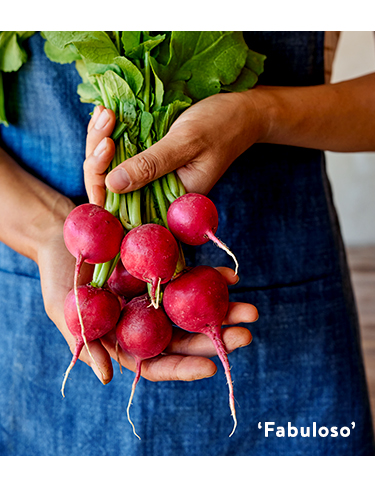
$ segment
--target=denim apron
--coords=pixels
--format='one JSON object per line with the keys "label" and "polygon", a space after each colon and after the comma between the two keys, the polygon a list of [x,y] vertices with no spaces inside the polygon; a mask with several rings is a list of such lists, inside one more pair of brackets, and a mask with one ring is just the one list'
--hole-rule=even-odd
{"label": "denim apron", "polygon": [[[249,327],[253,335],[252,344],[229,355],[237,405],[238,427],[233,436],[228,437],[232,427],[224,372],[216,357],[218,372],[214,377],[193,382],[150,382],[141,378],[130,410],[141,441],[134,436],[126,416],[126,408],[134,373],[120,373],[115,364],[113,381],[104,387],[84,363],[78,361],[69,378],[64,399],[59,394],[63,375],[71,359],[71,353],[64,339],[45,313],[41,294],[38,269],[35,263],[0,243],[0,430],[0,455],[373,455],[374,451],[371,417],[361,352],[357,317],[342,240],[325,167],[324,155],[322,151],[279,145],[258,144],[237,159],[209,194],[219,209],[219,237],[236,253],[240,266],[240,282],[231,288],[231,301],[247,301],[257,306],[261,318]],[[60,65],[49,61],[43,53],[43,41],[38,34],[28,40],[29,61],[18,72],[4,76],[10,127],[1,129],[1,146],[29,171],[78,203],[85,201],[82,168],[90,106],[80,103],[75,90],[80,79],[73,65]],[[245,32],[245,38],[251,48],[268,56],[260,83],[271,85],[311,85],[324,83],[322,32]],[[233,265],[231,258],[209,242],[203,246],[185,250],[188,264]]]}

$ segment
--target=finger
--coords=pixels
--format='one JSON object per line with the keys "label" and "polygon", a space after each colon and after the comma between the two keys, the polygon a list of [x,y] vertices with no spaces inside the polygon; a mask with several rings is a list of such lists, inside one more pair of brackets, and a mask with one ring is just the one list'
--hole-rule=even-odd
{"label": "finger", "polygon": [[[216,365],[209,359],[204,357],[177,355],[163,355],[150,359],[142,361],[141,376],[151,381],[192,381],[213,376],[217,370]],[[124,352],[120,349],[119,356],[122,365],[127,368],[135,372],[135,361],[126,356]]]}
{"label": "finger", "polygon": [[[163,381],[178,380],[191,381],[213,376],[216,372],[216,365],[206,357],[203,357],[191,355],[185,356],[181,350],[181,355],[167,355],[163,354],[154,358],[142,361],[142,376],[151,381]],[[119,361],[122,366],[131,371],[135,372],[136,368],[136,363],[133,357],[124,351],[119,346],[116,352],[113,334],[110,333],[100,339],[107,350],[116,361]],[[179,351],[173,354],[180,354]]]}
{"label": "finger", "polygon": [[106,172],[115,154],[115,143],[108,137],[104,137],[93,151],[86,159],[83,166],[84,167],[85,185],[87,194],[91,203],[103,206],[105,201],[105,178]]}
{"label": "finger", "polygon": [[[85,347],[82,350],[78,359],[90,366],[97,377],[104,385],[109,383],[113,376],[113,368],[111,358],[108,352],[104,347],[99,340],[88,342],[88,344],[93,360]],[[75,350],[76,342],[74,337],[70,332],[65,324],[63,327],[58,327],[67,342],[73,356]]]}
{"label": "finger", "polygon": [[[194,334],[186,332],[182,330],[176,329],[171,342],[166,350],[167,353],[172,354],[191,356],[214,357],[217,353],[210,338],[203,334]],[[222,337],[227,353],[233,352],[235,349],[249,345],[252,340],[252,336],[249,330],[243,327],[228,327],[222,329]]]}
{"label": "finger", "polygon": [[98,378],[104,385],[109,383],[113,376],[113,367],[110,355],[102,345],[100,341],[96,340],[88,343],[90,351],[94,359],[94,362],[89,355],[85,346],[79,358],[81,360],[90,366]]}
{"label": "finger", "polygon": [[105,183],[109,190],[116,193],[123,193],[138,189],[150,182],[188,163],[197,156],[197,148],[190,138],[184,138],[184,135],[179,133],[178,139],[174,134],[169,133],[148,149],[129,159],[119,165],[107,175]]}
{"label": "finger", "polygon": [[217,270],[222,274],[228,285],[234,285],[238,283],[240,279],[238,275],[234,273],[234,270],[228,267],[216,267],[216,271]]}
{"label": "finger", "polygon": [[89,123],[86,141],[86,158],[84,162],[84,176],[86,192],[91,203],[103,206],[105,199],[105,174],[114,156],[115,150],[115,144],[110,138],[115,125],[115,116],[114,112],[102,106],[97,106]]}
{"label": "finger", "polygon": [[253,305],[248,303],[236,302],[230,302],[226,317],[224,318],[223,325],[232,325],[240,323],[251,323],[257,321],[259,317],[258,309]]}
{"label": "finger", "polygon": [[97,106],[94,111],[92,118],[88,126],[88,131],[86,141],[86,157],[88,157],[95,149],[98,145],[105,137],[109,137],[112,133],[115,126],[116,118],[114,113],[112,110],[104,108],[103,106]]}

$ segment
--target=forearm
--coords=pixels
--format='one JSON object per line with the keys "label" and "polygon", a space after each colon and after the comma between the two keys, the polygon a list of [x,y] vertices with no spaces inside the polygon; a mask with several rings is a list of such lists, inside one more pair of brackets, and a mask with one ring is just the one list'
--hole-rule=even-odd
{"label": "forearm", "polygon": [[38,252],[40,245],[46,242],[59,227],[62,231],[62,225],[66,216],[74,206],[70,200],[36,178],[20,167],[5,151],[0,148],[0,193],[1,197],[0,212],[0,240],[21,254],[38,262]]}
{"label": "forearm", "polygon": [[262,129],[258,142],[281,144],[343,152],[375,151],[375,73],[366,76],[336,84],[323,85],[304,87],[265,87],[261,86],[244,94],[251,108],[256,108],[260,125]]}

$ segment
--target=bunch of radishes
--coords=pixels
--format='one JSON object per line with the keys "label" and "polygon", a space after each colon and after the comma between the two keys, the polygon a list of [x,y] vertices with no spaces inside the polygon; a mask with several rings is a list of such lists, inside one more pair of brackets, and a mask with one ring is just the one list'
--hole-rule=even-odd
{"label": "bunch of radishes", "polygon": [[[213,267],[202,265],[175,273],[181,252],[180,242],[190,245],[199,245],[212,240],[235,259],[234,255],[214,236],[218,226],[218,214],[215,206],[211,200],[201,194],[187,193],[172,202],[167,213],[168,228],[160,224],[152,223],[142,224],[125,233],[120,221],[107,210],[92,204],[84,204],[75,208],[67,217],[64,227],[64,239],[68,249],[76,259],[76,267],[73,290],[67,295],[65,303],[65,318],[69,329],[76,339],[76,349],[63,381],[62,394],[69,374],[85,345],[94,361],[87,342],[100,338],[114,328],[118,344],[125,351],[133,356],[136,362],[136,373],[127,410],[128,418],[133,428],[134,434],[138,436],[130,419],[129,410],[137,383],[140,377],[142,361],[160,355],[171,341],[173,324],[187,331],[204,333],[211,338],[224,368],[229,387],[229,402],[234,424],[231,436],[237,425],[231,376],[227,355],[221,336],[221,325],[227,313],[229,302],[227,283],[221,274]],[[120,259],[105,285],[99,288],[91,284],[77,286],[82,263],[101,264],[112,260],[116,257]]]}

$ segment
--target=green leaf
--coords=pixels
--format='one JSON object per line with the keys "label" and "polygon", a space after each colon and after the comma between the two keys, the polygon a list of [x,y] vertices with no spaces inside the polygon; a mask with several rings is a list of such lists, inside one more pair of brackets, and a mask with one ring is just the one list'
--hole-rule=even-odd
{"label": "green leaf", "polygon": [[118,139],[123,134],[126,129],[126,124],[118,119],[116,121],[115,127],[111,136],[111,137],[114,141]]}
{"label": "green leaf", "polygon": [[27,59],[27,54],[18,41],[17,32],[13,31],[2,31],[0,34],[0,70],[6,72],[17,71]]}
{"label": "green leaf", "polygon": [[27,54],[22,45],[23,41],[30,37],[34,34],[34,31],[0,31],[0,123],[8,127],[8,123],[5,112],[5,99],[2,74],[1,72],[10,72],[19,70],[22,65],[27,61]]}
{"label": "green leaf", "polygon": [[163,83],[158,76],[155,69],[155,62],[154,58],[150,57],[150,62],[151,68],[153,72],[154,78],[154,99],[153,103],[152,108],[153,111],[158,110],[160,109],[163,103],[164,91],[164,87]]}
{"label": "green leaf", "polygon": [[9,126],[8,121],[6,117],[5,110],[5,106],[4,93],[3,89],[2,74],[0,70],[0,124],[4,124],[5,126]]}
{"label": "green leaf", "polygon": [[64,49],[67,45],[72,44],[76,47],[80,55],[87,60],[95,63],[108,64],[112,63],[114,58],[120,55],[115,45],[106,32],[102,31],[42,31],[47,40],[60,49]]}
{"label": "green leaf", "polygon": [[72,45],[68,45],[62,49],[57,47],[47,40],[44,45],[44,49],[45,53],[50,60],[62,64],[70,63],[81,59],[81,57],[77,50],[73,50],[74,46]]}
{"label": "green leaf", "polygon": [[223,85],[222,90],[233,92],[239,92],[247,90],[251,88],[256,84],[258,80],[258,76],[263,72],[264,68],[264,63],[266,56],[262,55],[249,49],[246,60],[246,64],[239,76],[232,84],[228,85]]}
{"label": "green leaf", "polygon": [[95,87],[95,86],[90,83],[82,83],[78,85],[77,92],[80,97],[80,101],[86,103],[94,103],[94,104],[98,103],[103,104],[103,102],[100,94],[96,88]]}
{"label": "green leaf", "polygon": [[103,82],[111,95],[119,100],[132,105],[135,107],[137,105],[135,96],[132,90],[129,85],[126,81],[111,70],[107,70],[103,76]]}
{"label": "green leaf", "polygon": [[132,49],[126,53],[127,57],[132,59],[139,60],[143,60],[145,55],[145,51],[150,51],[160,44],[165,38],[165,35],[158,35],[153,37],[151,36],[146,36],[145,40],[137,46]]}
{"label": "green leaf", "polygon": [[124,124],[125,123],[129,129],[134,125],[137,119],[137,111],[136,113],[137,103],[136,98],[133,92],[127,82],[111,70],[107,70],[103,75],[97,75],[98,77],[102,77],[102,82],[110,96],[118,102],[122,102],[123,110],[122,115]]}
{"label": "green leaf", "polygon": [[176,100],[166,106],[164,106],[158,111],[153,112],[154,123],[154,127],[156,134],[158,140],[165,136],[173,123],[181,113],[181,112],[191,105],[185,101]]}
{"label": "green leaf", "polygon": [[125,151],[126,159],[130,158],[134,156],[138,153],[136,145],[135,145],[131,142],[127,133],[125,131],[124,135],[124,139]]}
{"label": "green leaf", "polygon": [[246,67],[254,72],[259,76],[264,70],[264,61],[266,60],[266,56],[251,50],[249,50],[247,55],[246,62]]}
{"label": "green leaf", "polygon": [[248,49],[241,32],[204,31],[200,32],[188,31],[179,32],[174,31],[171,36],[170,47],[170,56],[167,65],[158,64],[158,74],[163,82],[166,91],[170,90],[170,84],[177,81],[186,81],[186,95],[197,101],[221,91],[221,85],[228,85],[234,82],[240,73],[246,61]]}
{"label": "green leaf", "polygon": [[233,84],[227,85],[222,85],[222,90],[230,92],[241,92],[249,89],[255,85],[258,81],[258,77],[255,72],[244,67],[239,76]]}
{"label": "green leaf", "polygon": [[125,53],[126,54],[130,52],[137,47],[140,43],[141,31],[123,31],[122,33],[121,40]]}
{"label": "green leaf", "polygon": [[139,140],[142,142],[146,142],[148,136],[150,132],[153,122],[153,118],[152,114],[146,111],[143,111],[141,116],[140,125],[140,129]]}
{"label": "green leaf", "polygon": [[144,78],[140,70],[129,60],[125,57],[115,57],[114,61],[121,69],[124,78],[129,85],[133,91],[135,95],[139,95],[138,94],[142,88],[143,84]]}

